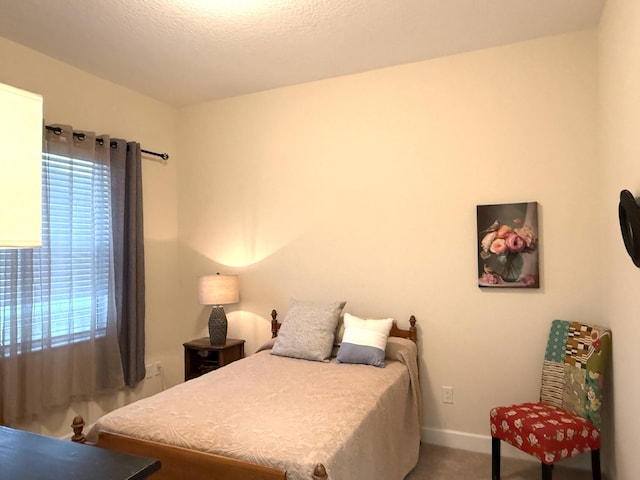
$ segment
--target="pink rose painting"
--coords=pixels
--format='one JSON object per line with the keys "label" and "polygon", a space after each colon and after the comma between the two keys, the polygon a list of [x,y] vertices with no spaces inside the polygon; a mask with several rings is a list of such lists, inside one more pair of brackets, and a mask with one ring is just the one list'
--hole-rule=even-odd
{"label": "pink rose painting", "polygon": [[539,280],[537,202],[519,203],[477,206],[478,252],[478,281],[480,287],[506,287],[539,288]]}

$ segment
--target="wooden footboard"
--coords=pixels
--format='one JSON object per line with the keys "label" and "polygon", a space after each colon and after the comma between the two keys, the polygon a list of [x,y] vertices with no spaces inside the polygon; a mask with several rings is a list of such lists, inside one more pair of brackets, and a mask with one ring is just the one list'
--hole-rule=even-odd
{"label": "wooden footboard", "polygon": [[[152,479],[163,480],[286,480],[286,471],[271,467],[245,462],[239,460],[213,454],[183,448],[106,432],[101,432],[97,442],[90,444],[98,447],[158,459],[161,463],[161,470],[152,475]],[[72,425],[74,433],[72,441],[80,443],[87,443],[82,431],[84,426],[84,419],[80,416],[76,416]],[[313,480],[326,480],[328,476],[325,467],[319,463],[309,478]]]}

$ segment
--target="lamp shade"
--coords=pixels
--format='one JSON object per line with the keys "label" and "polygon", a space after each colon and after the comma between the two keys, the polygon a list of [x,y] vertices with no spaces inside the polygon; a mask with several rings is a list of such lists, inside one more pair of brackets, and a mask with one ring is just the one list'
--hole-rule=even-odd
{"label": "lamp shade", "polygon": [[0,247],[25,248],[39,247],[42,243],[41,223],[42,141],[43,98],[39,95],[22,90],[0,83]]}
{"label": "lamp shade", "polygon": [[200,277],[199,282],[199,302],[203,305],[222,305],[235,303],[239,302],[239,297],[238,276],[234,275],[223,275],[217,274]]}

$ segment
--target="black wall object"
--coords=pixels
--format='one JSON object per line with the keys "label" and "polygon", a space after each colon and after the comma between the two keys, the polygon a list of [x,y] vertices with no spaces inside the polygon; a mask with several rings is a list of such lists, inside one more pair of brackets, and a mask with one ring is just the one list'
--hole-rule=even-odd
{"label": "black wall object", "polygon": [[640,268],[640,207],[631,193],[627,190],[620,191],[619,214],[619,219],[622,236],[626,250],[635,265]]}

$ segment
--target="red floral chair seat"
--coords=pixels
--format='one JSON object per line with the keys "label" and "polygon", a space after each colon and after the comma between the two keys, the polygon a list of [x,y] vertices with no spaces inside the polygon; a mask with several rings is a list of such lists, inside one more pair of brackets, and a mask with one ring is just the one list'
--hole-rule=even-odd
{"label": "red floral chair seat", "polygon": [[490,414],[492,436],[508,443],[536,457],[543,463],[551,464],[561,459],[600,448],[600,432],[592,423],[585,419],[568,413],[556,407],[534,402],[517,405],[493,408]]}
{"label": "red floral chair seat", "polygon": [[493,408],[490,413],[490,421],[492,440],[492,480],[500,480],[500,442],[504,441],[525,452],[535,456],[542,462],[542,480],[550,480],[552,476],[552,466],[556,461],[586,452],[591,452],[593,480],[600,480],[600,432],[603,380],[604,367],[609,355],[611,346],[611,330],[599,326],[559,320],[553,320],[550,330],[543,367],[540,401]]}

